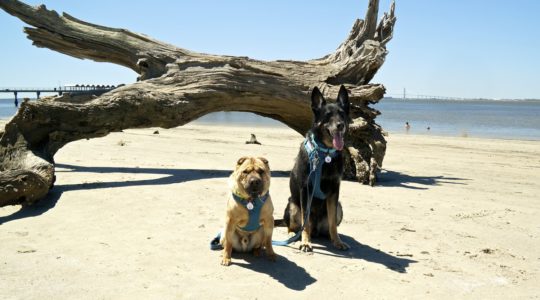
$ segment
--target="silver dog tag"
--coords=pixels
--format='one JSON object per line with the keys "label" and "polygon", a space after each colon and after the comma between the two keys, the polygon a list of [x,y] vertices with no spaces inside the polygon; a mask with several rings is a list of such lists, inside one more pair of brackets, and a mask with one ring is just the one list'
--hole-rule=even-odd
{"label": "silver dog tag", "polygon": [[252,210],[254,208],[254,204],[253,206],[252,202],[248,202],[247,206],[246,206],[248,210]]}
{"label": "silver dog tag", "polygon": [[333,160],[332,159],[328,154],[325,158],[325,162],[328,163],[329,163]]}

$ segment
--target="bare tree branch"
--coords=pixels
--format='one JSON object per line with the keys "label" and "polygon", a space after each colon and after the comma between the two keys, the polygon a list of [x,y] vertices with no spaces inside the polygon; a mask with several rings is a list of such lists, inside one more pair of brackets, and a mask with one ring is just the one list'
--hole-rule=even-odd
{"label": "bare tree branch", "polygon": [[380,112],[368,106],[382,99],[385,89],[381,84],[367,84],[384,61],[386,50],[384,46],[389,35],[380,40],[381,33],[390,34],[393,28],[393,9],[383,25],[376,26],[379,0],[370,0],[365,22],[357,19],[349,37],[332,55],[309,61],[263,61],[240,57],[204,54],[189,51],[122,29],[118,29],[87,23],[65,14],[61,15],[42,6],[32,7],[15,0],[0,0],[0,8],[33,26],[25,30],[34,45],[51,49],[78,58],[109,62],[125,66],[139,73],[139,81],[96,97],[66,95],[22,104],[18,112],[6,126],[0,138],[0,206],[22,203],[31,204],[45,196],[54,183],[54,154],[67,143],[80,139],[98,137],[128,128],[160,127],[169,128],[185,124],[211,112],[224,111],[238,111],[253,112],[282,122],[301,134],[305,133],[312,124],[308,92],[317,85],[328,98],[335,98],[341,83],[349,88],[352,104],[351,114],[354,120],[349,136],[348,154],[351,158],[347,168],[348,176],[367,183],[374,183],[375,173],[382,164],[386,144],[380,127],[373,121]]}

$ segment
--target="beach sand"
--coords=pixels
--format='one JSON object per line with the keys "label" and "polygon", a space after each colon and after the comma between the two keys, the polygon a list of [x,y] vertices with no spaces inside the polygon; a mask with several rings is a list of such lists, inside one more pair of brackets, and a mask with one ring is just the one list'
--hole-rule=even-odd
{"label": "beach sand", "polygon": [[[274,247],[279,259],[274,264],[262,257],[234,254],[231,267],[220,266],[221,251],[209,251],[209,242],[223,224],[228,191],[227,179],[238,158],[245,155],[265,156],[273,171],[271,190],[276,218],[281,218],[289,194],[288,177],[302,137],[287,129],[189,125],[173,129],[140,129],[111,134],[103,138],[74,142],[62,148],[56,156],[57,180],[49,198],[24,211],[17,206],[0,208],[0,299],[292,299],[423,299],[505,299],[540,298],[540,142],[390,134],[383,172],[376,188],[343,181],[340,198],[344,208],[344,220],[338,230],[352,250],[342,252],[332,249],[327,240],[315,240],[314,254],[300,253],[295,243],[289,247]],[[254,132],[263,146],[243,144]],[[274,240],[286,239],[285,228],[275,228]]]}

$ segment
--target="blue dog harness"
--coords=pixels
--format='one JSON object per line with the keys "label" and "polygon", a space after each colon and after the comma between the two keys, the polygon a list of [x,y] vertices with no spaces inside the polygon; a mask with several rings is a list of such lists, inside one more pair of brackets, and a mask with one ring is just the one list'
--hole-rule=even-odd
{"label": "blue dog harness", "polygon": [[243,227],[238,227],[242,230],[250,232],[257,230],[260,226],[259,222],[261,210],[265,202],[269,196],[269,193],[261,197],[258,197],[251,202],[233,193],[232,196],[236,202],[244,207],[248,210],[248,221],[247,225]]}
{"label": "blue dog harness", "polygon": [[332,159],[336,157],[338,153],[336,149],[331,148],[327,148],[316,141],[313,134],[312,134],[304,140],[304,147],[308,155],[309,159],[310,172],[309,177],[309,182],[312,188],[311,187],[312,192],[311,197],[315,197],[323,200],[327,197],[320,188],[322,173],[323,163],[330,163]]}
{"label": "blue dog harness", "polygon": [[[244,231],[252,232],[260,228],[260,216],[261,210],[264,204],[269,196],[269,192],[261,197],[256,197],[253,201],[249,201],[241,197],[234,193],[232,193],[233,199],[239,204],[246,208],[248,212],[248,223],[243,227],[238,228]],[[215,238],[210,242],[210,250],[219,250],[223,248],[220,243],[221,237],[221,232],[219,232]]]}
{"label": "blue dog harness", "polygon": [[[317,142],[313,134],[310,134],[304,141],[303,145],[308,155],[309,160],[308,191],[307,208],[305,212],[303,224],[301,228],[295,235],[284,241],[272,241],[272,244],[278,246],[285,246],[299,239],[310,214],[312,201],[314,197],[323,200],[327,198],[320,188],[323,164],[331,162],[333,158],[337,157],[339,152],[335,149],[326,147]],[[254,205],[251,210],[248,208],[249,202],[238,196],[233,193],[233,199],[248,209],[249,216],[248,225],[239,229],[247,231],[254,231],[260,227],[259,220],[260,212],[261,208],[268,197],[268,194],[258,198],[251,202]],[[222,249],[220,243],[221,233],[217,233],[219,234],[211,241],[210,246],[211,250],[217,250]]]}
{"label": "blue dog harness", "polygon": [[327,198],[320,188],[323,164],[326,163],[330,163],[338,154],[337,150],[332,148],[327,148],[316,141],[314,135],[310,134],[304,141],[304,147],[308,155],[309,160],[308,189],[307,208],[305,212],[303,224],[299,231],[295,235],[284,241],[272,241],[272,244],[278,246],[285,246],[299,239],[310,214],[311,206],[314,197],[324,201]]}

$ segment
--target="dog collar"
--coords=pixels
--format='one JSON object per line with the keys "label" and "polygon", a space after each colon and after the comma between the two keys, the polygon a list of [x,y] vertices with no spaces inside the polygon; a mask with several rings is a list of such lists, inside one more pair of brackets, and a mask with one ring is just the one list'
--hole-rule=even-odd
{"label": "dog collar", "polygon": [[257,230],[260,226],[259,222],[261,210],[265,202],[269,196],[269,192],[264,195],[256,198],[251,201],[240,196],[234,193],[231,194],[236,202],[244,207],[248,210],[248,222],[245,227],[240,227],[240,229],[249,232]]}
{"label": "dog collar", "polygon": [[[249,201],[252,198],[245,198],[240,196],[233,192],[232,195],[235,200],[239,203],[245,206]],[[265,195],[257,197],[253,200],[260,200],[264,205],[264,203],[267,199],[269,195],[269,193],[268,191]],[[252,200],[251,202],[256,202]]]}
{"label": "dog collar", "polygon": [[314,156],[317,156],[318,159],[324,157],[324,161],[329,164],[332,160],[332,158],[335,158],[339,152],[339,151],[333,148],[329,148],[318,142],[315,138],[314,134],[310,133],[306,138],[304,142],[304,146],[310,158],[310,164]]}
{"label": "dog collar", "polygon": [[[309,153],[315,150],[319,152],[333,156],[339,151],[337,149],[331,148],[326,147],[325,145],[317,141],[313,133],[312,133],[306,138],[305,142],[305,146],[308,153]],[[312,148],[313,149],[308,149],[308,147]]]}

